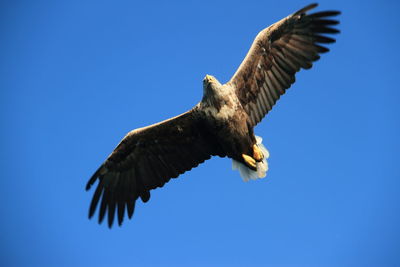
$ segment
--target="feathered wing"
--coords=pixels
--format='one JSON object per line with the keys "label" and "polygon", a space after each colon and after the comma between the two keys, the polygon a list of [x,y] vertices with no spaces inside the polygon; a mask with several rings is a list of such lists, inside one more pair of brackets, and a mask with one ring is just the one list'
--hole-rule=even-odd
{"label": "feathered wing", "polygon": [[214,155],[224,156],[218,149],[218,145],[212,143],[213,139],[207,137],[206,127],[203,122],[201,117],[195,115],[193,110],[157,124],[134,130],[127,134],[107,159],[89,180],[86,187],[87,191],[98,179],[99,181],[90,206],[89,217],[92,217],[99,203],[99,223],[101,223],[107,211],[109,228],[111,228],[116,211],[121,226],[126,208],[129,219],[133,214],[136,200],[140,197],[144,203],[150,199],[150,190],[162,186],[170,180],[200,164]]}
{"label": "feathered wing", "polygon": [[248,123],[253,126],[260,122],[265,115],[270,111],[276,102],[295,81],[295,75],[301,68],[308,69],[312,67],[312,63],[320,58],[319,54],[327,52],[330,50],[320,44],[332,43],[336,41],[330,37],[325,36],[322,34],[332,34],[340,32],[332,27],[340,22],[329,17],[333,17],[341,13],[337,11],[326,11],[309,14],[305,13],[318,5],[316,4],[311,4],[265,29],[258,34],[244,60],[234,75],[228,83],[236,87],[236,92],[244,108],[249,115],[249,119]]}

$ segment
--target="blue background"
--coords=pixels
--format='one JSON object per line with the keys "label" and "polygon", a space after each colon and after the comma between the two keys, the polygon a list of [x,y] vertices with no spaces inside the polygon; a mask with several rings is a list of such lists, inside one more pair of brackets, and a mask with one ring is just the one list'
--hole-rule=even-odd
{"label": "blue background", "polygon": [[321,1],[318,10],[337,9],[342,11],[340,28],[342,32],[331,49],[312,69],[298,74],[296,83],[256,129],[270,152],[270,170],[266,179],[244,183],[237,172],[232,172],[230,159],[214,158],[155,191],[147,204],[138,202],[134,219],[112,229],[87,218],[88,206],[93,193],[83,191],[86,181],[128,131],[177,115],[189,109],[202,98],[202,78],[207,74],[215,75],[222,83],[228,81],[246,54],[255,36],[260,30],[309,3],[304,1],[184,1],[180,2],[88,1],[0,1],[0,56],[1,174],[0,185],[1,243],[0,266],[11,266],[274,266],[279,265],[400,266],[400,236],[399,121],[399,2],[395,1]]}

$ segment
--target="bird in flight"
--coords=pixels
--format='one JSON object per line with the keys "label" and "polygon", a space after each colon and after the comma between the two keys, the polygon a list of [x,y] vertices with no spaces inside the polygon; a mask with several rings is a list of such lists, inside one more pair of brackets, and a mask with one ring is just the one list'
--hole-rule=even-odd
{"label": "bird in flight", "polygon": [[330,51],[323,45],[335,42],[333,38],[326,35],[340,33],[334,26],[340,23],[331,17],[339,15],[340,11],[324,11],[308,14],[310,10],[315,8],[318,4],[311,4],[284,18],[259,32],[245,58],[231,79],[223,85],[214,76],[206,75],[203,81],[203,96],[200,102],[190,110],[180,115],[152,125],[134,130],[128,133],[88,181],[86,188],[88,190],[98,181],[89,209],[89,219],[93,216],[99,205],[99,224],[108,214],[108,224],[111,229],[116,214],[120,226],[126,214],[130,219],[133,215],[136,201],[140,197],[143,202],[150,200],[150,190],[161,187],[170,180],[191,169],[214,156],[232,158],[233,168],[239,170],[244,181],[265,177],[268,167],[266,159],[270,155],[262,144],[262,139],[254,134],[254,128],[272,108],[276,102],[295,81],[295,74],[301,69],[310,69],[313,62],[319,59],[321,54]]}

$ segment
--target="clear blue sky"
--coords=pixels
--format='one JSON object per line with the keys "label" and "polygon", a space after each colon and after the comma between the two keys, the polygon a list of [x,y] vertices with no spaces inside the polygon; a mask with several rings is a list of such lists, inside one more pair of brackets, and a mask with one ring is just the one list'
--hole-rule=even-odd
{"label": "clear blue sky", "polygon": [[180,114],[195,105],[202,97],[202,80],[206,73],[214,75],[222,82],[228,81],[244,57],[258,31],[311,2],[308,1],[184,1],[180,2],[88,1],[1,1],[0,6],[0,97],[1,132],[0,227],[0,266],[271,266],[292,264],[302,266],[400,266],[400,168],[397,154],[400,148],[399,99],[399,3],[395,1],[320,1],[319,10],[337,9],[342,11],[340,28],[342,32],[331,49],[311,70],[299,73],[295,84],[256,129],[270,151],[270,169],[267,179],[244,184],[237,172],[231,171],[231,160],[215,158],[172,181],[163,188],[153,191],[151,200],[145,204],[138,202],[134,219],[112,229],[86,218],[92,192],[84,191],[86,181],[128,131]]}

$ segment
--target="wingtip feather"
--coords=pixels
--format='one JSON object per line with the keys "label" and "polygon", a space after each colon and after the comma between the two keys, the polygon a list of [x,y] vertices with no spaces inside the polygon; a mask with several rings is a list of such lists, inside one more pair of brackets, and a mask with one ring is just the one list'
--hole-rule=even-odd
{"label": "wingtip feather", "polygon": [[141,199],[143,203],[145,203],[149,201],[150,197],[150,191],[143,191],[140,196]]}
{"label": "wingtip feather", "polygon": [[317,7],[318,5],[318,3],[313,3],[311,4],[310,4],[295,12],[294,15],[299,15],[307,12],[308,11],[313,9]]}
{"label": "wingtip feather", "polygon": [[105,165],[101,165],[91,177],[87,183],[85,189],[87,192],[95,182],[100,175],[102,171],[104,174],[103,166]]}
{"label": "wingtip feather", "polygon": [[317,18],[328,17],[337,16],[341,14],[341,11],[335,10],[330,10],[326,11],[322,11],[318,12],[308,15],[309,17],[313,18]]}

